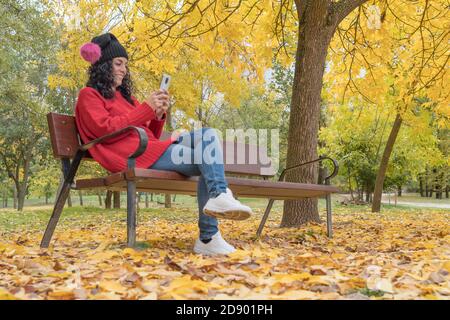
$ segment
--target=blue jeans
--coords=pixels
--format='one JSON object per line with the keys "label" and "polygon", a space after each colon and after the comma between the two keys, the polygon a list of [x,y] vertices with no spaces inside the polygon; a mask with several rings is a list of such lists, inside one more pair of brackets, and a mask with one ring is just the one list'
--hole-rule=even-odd
{"label": "blue jeans", "polygon": [[199,176],[197,188],[197,193],[199,217],[200,240],[210,239],[214,234],[218,232],[218,220],[214,217],[208,216],[203,213],[203,209],[209,198],[215,198],[221,193],[225,193],[228,185],[225,179],[222,146],[214,129],[208,128],[204,128],[184,133],[179,136],[178,140],[173,143],[149,169],[175,171],[187,176]]}

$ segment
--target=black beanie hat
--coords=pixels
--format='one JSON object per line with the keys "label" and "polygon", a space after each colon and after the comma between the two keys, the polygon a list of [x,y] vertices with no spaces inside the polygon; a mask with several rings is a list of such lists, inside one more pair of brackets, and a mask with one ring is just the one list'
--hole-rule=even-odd
{"label": "black beanie hat", "polygon": [[82,46],[80,50],[80,53],[85,60],[93,64],[94,63],[99,62],[101,63],[114,58],[119,57],[124,57],[128,59],[128,55],[125,48],[121,45],[117,38],[111,33],[106,33],[99,36],[92,38],[91,43],[87,43]]}

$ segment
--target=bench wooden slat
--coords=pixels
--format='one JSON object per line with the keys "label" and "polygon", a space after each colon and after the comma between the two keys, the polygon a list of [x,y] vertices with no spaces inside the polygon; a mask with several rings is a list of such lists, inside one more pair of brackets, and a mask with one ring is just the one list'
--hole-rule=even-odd
{"label": "bench wooden slat", "polygon": [[[266,147],[249,144],[245,144],[237,142],[235,143],[228,141],[222,141],[222,145],[224,157],[224,170],[228,173],[253,176],[265,176],[270,177],[276,174],[275,170],[268,161]],[[54,158],[67,158],[72,159],[80,145],[80,142],[74,116],[55,113],[48,113],[47,118]],[[231,152],[234,146],[233,156],[233,163],[226,163],[227,156],[227,152]],[[171,132],[163,131],[160,140],[166,140],[171,136]],[[242,164],[238,164],[238,155],[245,154],[246,163]],[[88,151],[82,160],[93,160]],[[251,155],[258,155],[256,158],[256,163],[250,163]],[[263,155],[260,158],[259,154]]]}
{"label": "bench wooden slat", "polygon": [[[198,177],[187,177],[175,172],[159,170],[145,169],[136,168],[102,178],[90,179],[81,179],[76,182],[77,189],[104,188],[116,191],[122,190],[126,190],[128,180],[135,181],[137,186],[138,191],[154,192],[163,193],[196,194]],[[260,198],[268,198],[284,200],[323,196],[332,193],[339,192],[338,188],[334,186],[272,181],[231,177],[227,177],[227,181],[231,190],[235,195],[240,196]]]}

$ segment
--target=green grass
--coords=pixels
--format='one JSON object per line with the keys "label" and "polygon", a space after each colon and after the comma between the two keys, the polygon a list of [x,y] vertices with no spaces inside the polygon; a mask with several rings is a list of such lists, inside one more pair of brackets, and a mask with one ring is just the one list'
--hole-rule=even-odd
{"label": "green grass", "polygon": [[[117,224],[126,224],[126,198],[124,197],[120,209],[105,209],[93,201],[94,205],[79,206],[77,201],[73,201],[73,207],[65,207],[58,225],[71,226],[90,226],[102,223]],[[52,212],[53,205],[44,206],[26,206],[21,213],[16,210],[11,208],[0,209],[0,234],[5,232],[26,231],[44,231]],[[149,208],[145,208],[145,203],[141,201],[138,216],[138,223],[145,221],[150,221],[156,219],[165,219],[170,221],[196,223],[198,218],[198,210],[196,197],[181,195],[177,195],[176,201],[172,203],[172,208],[165,208],[163,204],[159,204],[156,202],[149,202]],[[341,205],[342,196],[338,195],[333,195],[332,200],[334,213],[341,213],[353,212],[362,213],[371,213],[370,205]],[[267,204],[267,199],[258,199],[240,198],[239,200],[253,208],[255,212],[255,219],[261,218]],[[406,211],[413,214],[423,212],[429,209],[402,206],[383,205],[381,214],[386,213],[401,213]],[[283,201],[275,201],[270,217],[272,219],[281,219],[281,215],[283,210]],[[319,209],[321,217],[325,220],[325,199],[319,199]],[[159,198],[162,202],[165,198],[161,196]],[[447,211],[445,209],[441,209],[442,213]],[[85,204],[90,202],[84,201]]]}

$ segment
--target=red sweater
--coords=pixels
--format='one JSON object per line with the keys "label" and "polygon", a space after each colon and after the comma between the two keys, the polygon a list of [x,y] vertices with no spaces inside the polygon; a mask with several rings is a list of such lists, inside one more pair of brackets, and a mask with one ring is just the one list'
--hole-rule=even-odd
{"label": "red sweater", "polygon": [[[157,120],[153,109],[145,102],[141,104],[133,97],[134,107],[117,90],[113,99],[106,99],[96,90],[89,87],[84,87],[79,93],[75,111],[76,124],[82,141],[86,143],[92,140],[131,125],[143,128],[146,132],[148,136],[148,144],[144,153],[136,159],[136,167],[141,168],[148,168],[160,157],[173,141],[171,138],[163,141],[159,140],[164,126],[165,118],[161,120]],[[137,148],[139,141],[137,133],[133,130],[116,137],[108,140],[89,149],[90,154],[101,166],[111,172],[118,172],[126,169],[128,156],[132,154]]]}

